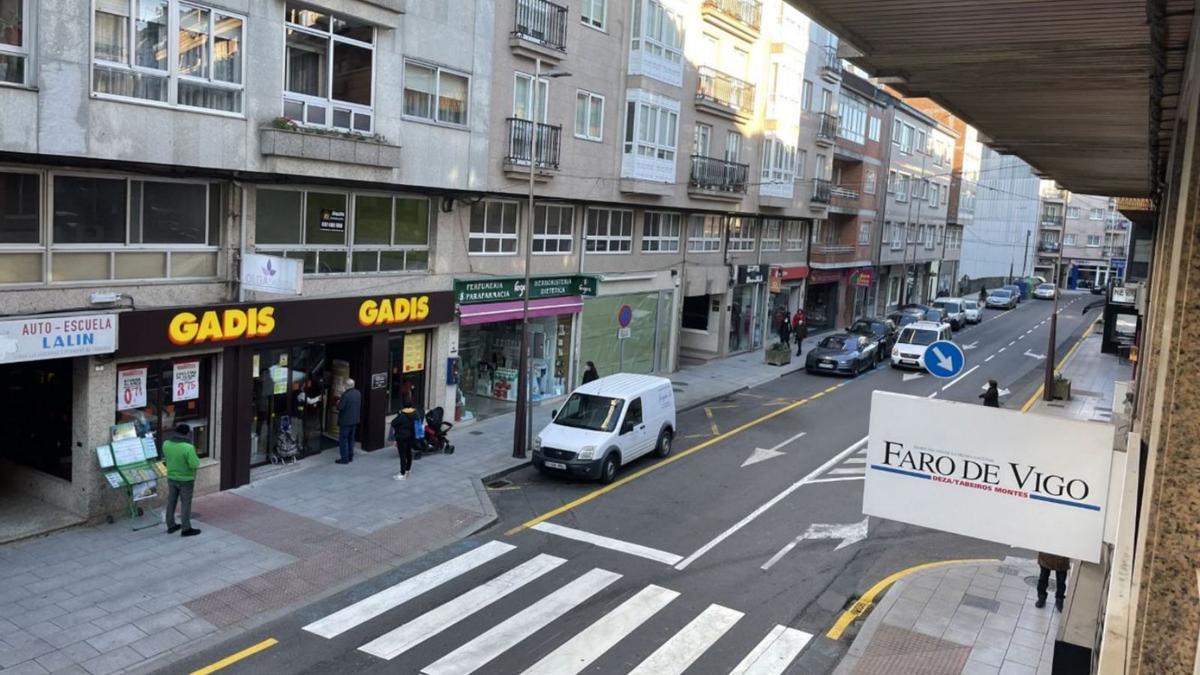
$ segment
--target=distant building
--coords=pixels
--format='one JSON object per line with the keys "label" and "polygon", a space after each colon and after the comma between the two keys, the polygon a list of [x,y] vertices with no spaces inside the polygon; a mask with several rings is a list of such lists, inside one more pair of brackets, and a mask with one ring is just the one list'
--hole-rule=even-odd
{"label": "distant building", "polygon": [[1131,222],[1117,211],[1115,198],[1074,194],[1060,188],[1051,181],[1042,181],[1040,192],[1039,231],[1035,272],[1065,288],[1089,288],[1095,285],[1106,285],[1112,278],[1124,278]]}
{"label": "distant building", "polygon": [[1014,155],[1004,155],[984,145],[982,150],[973,226],[965,230],[961,255],[961,276],[969,277],[972,288],[977,288],[980,281],[989,286],[1000,285],[1015,277],[1033,274],[1037,240],[1040,181],[1029,164]]}

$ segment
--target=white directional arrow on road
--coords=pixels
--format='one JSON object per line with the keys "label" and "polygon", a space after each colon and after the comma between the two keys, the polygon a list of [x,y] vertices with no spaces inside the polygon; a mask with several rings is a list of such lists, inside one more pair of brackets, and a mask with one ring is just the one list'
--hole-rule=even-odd
{"label": "white directional arrow on road", "polygon": [[920,379],[924,377],[924,375],[917,373],[905,373],[902,378],[903,382],[908,382],[913,380]]}
{"label": "white directional arrow on road", "polygon": [[838,550],[858,542],[866,538],[868,520],[865,516],[862,521],[850,524],[813,524],[802,534],[787,544],[779,551],[762,565],[760,569],[767,571],[803,540],[812,540],[825,539],[842,540],[834,550]]}
{"label": "white directional arrow on road", "polygon": [[1041,355],[1031,352],[1030,350],[1026,350],[1024,354],[1025,356],[1034,358],[1038,360],[1044,360],[1047,356],[1043,354]]}
{"label": "white directional arrow on road", "polygon": [[806,435],[806,432],[802,432],[770,448],[756,448],[753,452],[740,466],[744,467],[786,454],[778,449]]}
{"label": "white directional arrow on road", "polygon": [[964,351],[976,349],[978,346],[978,341],[974,341],[974,342],[967,344],[962,345],[962,348]]}
{"label": "white directional arrow on road", "polygon": [[[1011,391],[1009,389],[1002,388],[998,389],[998,396],[1006,396],[1010,395]],[[982,385],[982,390],[988,390],[988,384]]]}

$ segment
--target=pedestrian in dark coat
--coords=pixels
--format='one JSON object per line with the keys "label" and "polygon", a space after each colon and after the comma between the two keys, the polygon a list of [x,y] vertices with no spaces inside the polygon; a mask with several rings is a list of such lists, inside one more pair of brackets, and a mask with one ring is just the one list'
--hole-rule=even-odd
{"label": "pedestrian in dark coat", "polygon": [[802,356],[802,342],[807,336],[807,331],[806,316],[802,308],[798,308],[792,318],[792,323],[791,327],[793,336],[797,347],[796,356]]}
{"label": "pedestrian in dark coat", "polygon": [[999,399],[998,384],[996,380],[989,380],[987,390],[982,394],[979,397],[983,399],[983,405],[989,407],[1000,408]]}
{"label": "pedestrian in dark coat", "polygon": [[1037,585],[1037,600],[1035,607],[1042,608],[1046,605],[1049,577],[1052,570],[1055,574],[1056,587],[1055,592],[1055,607],[1058,612],[1062,612],[1065,597],[1067,576],[1070,566],[1070,560],[1062,556],[1039,552],[1038,557],[1038,564],[1040,568],[1040,573]]}
{"label": "pedestrian in dark coat", "polygon": [[410,394],[404,398],[403,406],[391,422],[392,433],[400,459],[400,473],[393,476],[395,480],[406,480],[411,472],[414,455],[418,450],[419,441],[416,437],[416,424],[424,425],[424,412],[414,405]]}
{"label": "pedestrian in dark coat", "polygon": [[981,306],[986,304],[987,294],[985,288],[981,288],[979,294],[979,302]]}
{"label": "pedestrian in dark coat", "polygon": [[791,331],[790,326],[790,322],[786,319],[780,323],[778,328],[778,332],[780,343],[784,346],[790,348]]}
{"label": "pedestrian in dark coat", "polygon": [[347,464],[353,460],[353,448],[356,430],[361,418],[361,393],[355,387],[354,379],[347,379],[347,388],[342,394],[337,403],[339,434],[339,448],[340,458],[335,462],[341,464]]}
{"label": "pedestrian in dark coat", "polygon": [[586,384],[600,378],[598,372],[594,363],[590,361],[586,361],[587,365],[583,374],[581,382],[582,384]]}

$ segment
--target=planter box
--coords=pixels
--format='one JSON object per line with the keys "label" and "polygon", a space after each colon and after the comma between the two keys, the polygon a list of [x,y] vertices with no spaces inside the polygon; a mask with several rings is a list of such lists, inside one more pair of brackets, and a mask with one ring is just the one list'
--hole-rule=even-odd
{"label": "planter box", "polygon": [[768,348],[766,355],[766,360],[769,365],[782,366],[790,363],[792,356],[791,350],[787,345],[776,348]]}
{"label": "planter box", "polygon": [[265,156],[278,156],[309,160],[326,161],[391,169],[400,167],[400,146],[367,139],[362,139],[273,128],[260,128],[260,151]]}

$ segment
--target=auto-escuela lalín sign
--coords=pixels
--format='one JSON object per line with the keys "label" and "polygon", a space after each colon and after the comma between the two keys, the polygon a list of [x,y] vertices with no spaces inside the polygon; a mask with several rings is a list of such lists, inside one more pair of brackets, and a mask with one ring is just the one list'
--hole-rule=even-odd
{"label": "auto-escuela lal\u00edn sign", "polygon": [[[522,300],[524,292],[524,278],[486,278],[484,279],[455,280],[454,285],[455,300],[459,304],[476,304]],[[596,296],[598,289],[598,280],[593,277],[584,275],[565,275],[565,276],[531,277],[529,294],[530,300],[571,296]]]}

